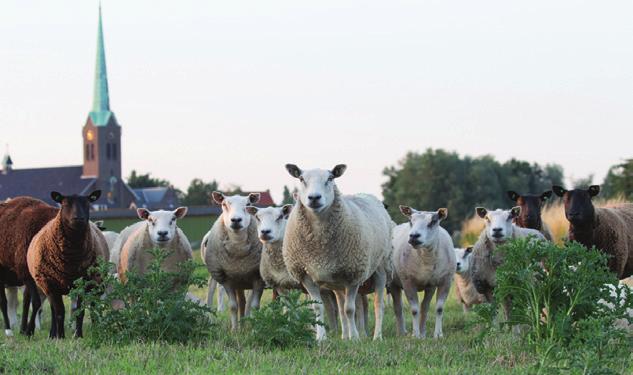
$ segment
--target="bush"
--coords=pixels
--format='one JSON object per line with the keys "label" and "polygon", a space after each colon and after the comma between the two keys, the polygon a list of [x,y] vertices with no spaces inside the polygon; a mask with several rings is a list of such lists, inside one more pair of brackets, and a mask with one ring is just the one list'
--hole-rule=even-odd
{"label": "bush", "polygon": [[133,271],[127,273],[128,282],[124,284],[108,272],[111,264],[103,261],[89,271],[91,276],[90,280],[78,280],[70,296],[79,297],[83,300],[82,309],[87,310],[92,323],[88,337],[94,344],[160,341],[171,343],[185,343],[191,341],[199,341],[209,336],[212,328],[212,310],[186,298],[188,287],[194,285],[200,287],[206,284],[205,279],[194,275],[195,265],[192,260],[181,264],[179,272],[168,272],[161,269],[161,264],[169,254],[165,250],[154,249],[150,251],[154,258],[145,274],[141,275]]}
{"label": "bush", "polygon": [[[623,332],[614,326],[615,321],[626,317],[626,308],[633,308],[633,296],[629,288],[618,288],[619,294],[612,296],[607,285],[618,285],[618,279],[608,268],[606,255],[595,249],[589,250],[576,242],[558,246],[549,242],[520,239],[499,247],[504,256],[504,262],[497,270],[497,285],[495,291],[495,305],[499,301],[512,300],[507,324],[521,326],[526,338],[540,357],[543,365],[552,358],[571,367],[605,364],[604,359],[620,355],[623,348],[630,353],[631,343]],[[494,314],[485,309],[481,309],[482,316],[492,324]],[[616,308],[608,308],[605,304],[610,304]]]}
{"label": "bush", "polygon": [[315,311],[311,308],[313,301],[301,301],[301,291],[291,291],[286,294],[282,294],[276,299],[262,308],[252,311],[251,316],[244,319],[245,324],[251,331],[251,339],[254,344],[268,349],[275,348],[284,348],[302,346],[311,346],[316,343],[315,334],[313,327],[317,324],[322,324],[317,321]]}

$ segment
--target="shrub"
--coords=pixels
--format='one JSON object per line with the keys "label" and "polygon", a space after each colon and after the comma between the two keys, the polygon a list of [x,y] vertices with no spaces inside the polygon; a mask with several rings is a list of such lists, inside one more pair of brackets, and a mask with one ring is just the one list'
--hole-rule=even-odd
{"label": "shrub", "polygon": [[254,344],[268,349],[275,348],[283,348],[314,345],[316,341],[313,327],[317,324],[322,324],[317,321],[315,312],[312,308],[313,301],[301,301],[301,291],[291,291],[286,294],[282,294],[276,299],[262,308],[252,311],[251,316],[244,319],[247,328],[251,329],[251,340]]}
{"label": "shrub", "polygon": [[79,297],[83,300],[82,309],[87,310],[92,323],[88,337],[94,344],[158,341],[173,343],[185,343],[191,341],[199,341],[209,336],[212,328],[212,310],[186,298],[188,287],[194,285],[200,287],[206,284],[204,278],[194,276],[195,264],[191,261],[182,263],[178,272],[168,272],[161,269],[161,264],[169,254],[163,249],[154,249],[149,251],[153,255],[153,259],[144,275],[131,271],[127,273],[128,281],[124,284],[107,271],[112,265],[103,261],[89,271],[92,277],[88,280],[78,280],[70,296]]}
{"label": "shrub", "polygon": [[[497,270],[497,285],[495,291],[495,302],[511,300],[508,325],[520,325],[527,339],[542,360],[543,366],[551,357],[568,366],[576,366],[580,363],[586,366],[591,363],[600,365],[604,359],[622,351],[623,346],[630,354],[631,346],[623,332],[613,325],[616,320],[626,318],[626,308],[633,308],[633,296],[629,288],[617,288],[618,293],[611,295],[608,285],[618,285],[618,279],[607,267],[607,256],[595,249],[589,250],[576,242],[558,246],[548,242],[523,239],[510,242],[498,249],[504,255],[504,260]],[[494,314],[490,314],[486,309],[481,309],[482,316],[492,324]]]}

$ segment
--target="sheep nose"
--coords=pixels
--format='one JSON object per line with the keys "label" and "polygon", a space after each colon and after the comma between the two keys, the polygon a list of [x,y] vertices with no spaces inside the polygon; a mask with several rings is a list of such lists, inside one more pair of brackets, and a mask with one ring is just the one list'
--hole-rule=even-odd
{"label": "sheep nose", "polygon": [[308,198],[310,201],[316,201],[320,199],[321,199],[322,195],[320,194],[312,194],[314,195],[309,195]]}
{"label": "sheep nose", "polygon": [[420,238],[421,235],[418,233],[412,233],[410,234],[409,235],[410,239],[416,239]]}
{"label": "sheep nose", "polygon": [[269,229],[263,229],[260,231],[262,235],[269,235],[272,231]]}
{"label": "sheep nose", "polygon": [[160,237],[164,237],[168,235],[168,232],[166,231],[158,231],[157,233]]}
{"label": "sheep nose", "polygon": [[502,230],[502,228],[493,228],[493,232],[496,233],[500,233]]}
{"label": "sheep nose", "polygon": [[238,217],[236,218],[231,218],[231,222],[234,223],[240,223],[242,220],[242,218]]}

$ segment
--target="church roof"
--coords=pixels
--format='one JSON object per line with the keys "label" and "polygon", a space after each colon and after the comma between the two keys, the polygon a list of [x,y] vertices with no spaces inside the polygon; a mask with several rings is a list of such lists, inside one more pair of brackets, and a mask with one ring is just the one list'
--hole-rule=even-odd
{"label": "church roof", "polygon": [[92,122],[95,126],[106,126],[113,114],[110,110],[108,85],[106,63],[104,43],[101,10],[101,6],[99,6],[99,19],[98,26],[97,47],[94,86],[93,106],[89,115]]}
{"label": "church roof", "polygon": [[0,201],[10,198],[14,198],[18,196],[31,196],[42,200],[50,204],[55,204],[50,197],[50,191],[57,191],[63,194],[87,194],[89,190],[96,180],[93,178],[82,178],[83,166],[72,166],[41,168],[22,169],[12,170],[5,174],[0,174]]}

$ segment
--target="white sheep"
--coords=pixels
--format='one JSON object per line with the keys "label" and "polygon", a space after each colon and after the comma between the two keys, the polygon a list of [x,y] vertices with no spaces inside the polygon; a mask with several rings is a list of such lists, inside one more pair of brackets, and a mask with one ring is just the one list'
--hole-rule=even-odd
{"label": "white sheep", "polygon": [[[447,217],[447,209],[441,208],[436,212],[419,211],[407,206],[400,206],[400,211],[411,221],[398,225],[393,232],[393,246],[394,252],[393,259],[396,276],[392,284],[391,290],[399,335],[405,333],[404,317],[402,307],[401,289],[408,298],[413,318],[412,325],[414,338],[426,337],[426,321],[431,299],[436,293],[436,317],[434,337],[438,338],[443,336],[442,326],[443,322],[443,307],[449,292],[456,268],[456,261],[452,239],[446,230],[440,226],[440,222]],[[418,291],[424,291],[424,297],[418,309]]]}
{"label": "white sheep", "polygon": [[141,221],[133,225],[134,229],[125,242],[121,251],[118,272],[119,277],[124,283],[127,279],[126,274],[130,269],[144,275],[154,257],[147,251],[156,248],[166,249],[168,255],[160,267],[171,272],[178,272],[179,264],[188,260],[192,259],[192,251],[189,241],[183,231],[177,227],[177,220],[184,217],[187,212],[187,207],[180,207],[173,211],[150,211],[144,208],[137,209],[137,213]]}
{"label": "white sheep", "polygon": [[246,207],[256,203],[259,199],[259,193],[252,193],[247,196],[225,196],[219,192],[212,192],[212,199],[222,207],[222,214],[215,222],[210,231],[205,252],[205,263],[212,278],[224,287],[228,295],[232,330],[238,330],[238,295],[247,289],[252,290],[245,307],[244,316],[248,316],[251,309],[259,307],[261,296],[265,286],[259,272],[262,245],[258,239],[256,224],[246,211]]}
{"label": "white sheep", "polygon": [[504,210],[498,209],[494,211],[489,211],[485,208],[481,207],[477,207],[476,212],[479,217],[485,220],[486,225],[479,238],[473,247],[472,278],[477,291],[485,296],[488,302],[492,302],[493,298],[493,290],[496,285],[496,268],[502,261],[502,254],[495,253],[496,246],[500,245],[511,239],[522,238],[531,236],[538,240],[546,240],[543,234],[537,230],[519,227],[512,222],[521,214],[521,207],[517,206],[509,210]]}
{"label": "white sheep", "polygon": [[[225,307],[224,298],[226,291],[222,285],[218,285],[217,281],[210,277],[209,276],[208,285],[208,291],[207,296],[206,303],[208,307],[213,308],[213,298],[217,288],[217,305],[218,303],[217,311],[220,312],[224,311]],[[210,233],[210,231],[205,234],[201,242],[200,253],[202,262],[206,265],[205,260],[206,257],[205,254]]]}
{"label": "white sheep", "polygon": [[472,262],[473,258],[472,253],[473,247],[469,247],[467,248],[455,248],[456,265],[455,284],[455,292],[457,299],[462,305],[464,313],[467,313],[473,305],[480,304],[485,302],[485,297],[477,291],[472,280]]}
{"label": "white sheep", "polygon": [[102,220],[98,220],[94,222],[100,230],[105,238],[108,245],[108,248],[111,252],[117,238],[119,235],[119,233],[112,231],[108,231],[104,226],[104,221]]}
{"label": "white sheep", "polygon": [[[300,282],[317,303],[313,305],[319,321],[323,322],[324,311],[320,288],[332,289],[336,295],[341,318],[342,338],[355,339],[359,337],[355,319],[356,299],[360,286],[367,281],[375,293],[374,305],[375,317],[374,339],[381,339],[384,304],[383,300],[385,287],[391,272],[391,246],[390,241],[393,224],[382,203],[371,195],[342,196],[333,180],[342,176],[347,166],[339,164],[330,171],[321,169],[303,170],[293,164],[287,164],[286,168],[292,177],[299,179],[300,183],[297,202],[289,217],[282,250],[284,261],[291,275]],[[327,336],[322,325],[316,325],[316,340],[323,340]]]}

